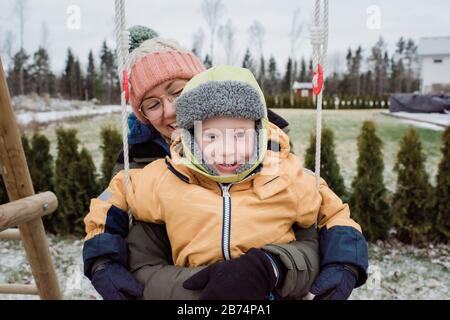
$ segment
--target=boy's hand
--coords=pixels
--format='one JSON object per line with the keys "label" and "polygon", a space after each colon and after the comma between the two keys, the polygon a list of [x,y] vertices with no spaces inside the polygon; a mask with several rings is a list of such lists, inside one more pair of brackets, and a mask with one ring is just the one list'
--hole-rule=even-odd
{"label": "boy's hand", "polygon": [[252,248],[246,254],[236,259],[223,261],[212,264],[197,273],[188,279],[183,284],[184,288],[190,290],[203,290],[200,296],[200,300],[262,300],[266,298],[275,287],[277,279],[271,260],[264,251]]}
{"label": "boy's hand", "polygon": [[311,293],[315,295],[315,300],[347,300],[356,284],[358,273],[354,267],[342,264],[332,264],[324,267],[317,278],[314,282],[311,288]]}
{"label": "boy's hand", "polygon": [[92,284],[101,296],[106,300],[129,300],[141,298],[143,294],[143,285],[139,283],[125,267],[115,262],[108,262],[97,267],[92,276]]}

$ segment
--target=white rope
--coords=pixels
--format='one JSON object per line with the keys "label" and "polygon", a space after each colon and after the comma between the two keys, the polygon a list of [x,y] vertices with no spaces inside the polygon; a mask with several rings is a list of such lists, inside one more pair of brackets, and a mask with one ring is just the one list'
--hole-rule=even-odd
{"label": "white rope", "polygon": [[[123,89],[123,71],[126,70],[126,63],[129,47],[129,35],[125,28],[125,11],[124,0],[115,0],[115,25],[116,45],[117,61],[118,73],[120,81],[121,95],[122,123],[123,154],[124,158],[124,165],[125,177],[124,181],[125,185],[125,193],[128,193],[129,183],[129,161],[128,138],[128,127],[127,120],[128,116],[127,107],[127,103],[125,93]],[[131,211],[128,212],[129,220],[129,226],[131,229],[132,223],[132,216]]]}
{"label": "white rope", "polygon": [[[314,17],[314,22],[311,31],[311,43],[313,47],[313,68],[314,72],[318,73],[318,64],[321,64],[324,75],[326,69],[325,67],[327,51],[328,33],[328,0],[324,0],[323,16],[321,20],[321,0],[315,0]],[[316,116],[316,141],[315,164],[316,186],[319,191],[320,186],[320,174],[321,152],[321,142],[322,120],[322,109],[323,87],[317,97]]]}

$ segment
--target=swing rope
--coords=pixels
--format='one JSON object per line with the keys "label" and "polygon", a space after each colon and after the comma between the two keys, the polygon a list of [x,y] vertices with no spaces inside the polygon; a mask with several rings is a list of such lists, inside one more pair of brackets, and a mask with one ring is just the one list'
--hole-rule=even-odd
{"label": "swing rope", "polygon": [[322,108],[323,88],[324,70],[326,70],[326,63],[328,40],[328,10],[329,12],[328,0],[324,0],[323,11],[323,17],[321,17],[321,0],[315,0],[314,17],[314,22],[311,28],[311,42],[313,49],[313,68],[314,73],[313,84],[313,88],[318,88],[315,92],[317,97],[316,114],[316,140],[315,163],[316,186],[319,191],[320,188],[320,175],[321,153],[321,142],[322,120]]}
{"label": "swing rope", "polygon": [[[125,11],[124,0],[115,0],[115,27],[117,62],[119,78],[120,82],[121,94],[122,124],[122,137],[123,147],[125,182],[125,192],[127,193],[129,186],[129,165],[128,130],[128,126],[127,122],[128,116],[127,108],[128,92],[128,72],[126,68],[126,63],[129,51],[129,35],[125,28]],[[129,227],[131,229],[133,218],[131,210],[128,211],[129,223]]]}
{"label": "swing rope", "polygon": [[[317,98],[316,115],[316,141],[315,164],[316,186],[319,191],[320,186],[320,168],[321,146],[322,117],[323,79],[323,70],[326,70],[326,63],[328,40],[328,18],[329,4],[328,0],[324,0],[323,11],[323,17],[321,17],[321,0],[315,0],[314,17],[314,23],[311,29],[311,42],[313,49],[313,68],[315,79],[313,77],[313,84],[318,90],[316,94]],[[122,129],[125,181],[125,191],[128,192],[129,182],[129,169],[128,126],[127,121],[128,115],[127,111],[128,89],[128,71],[126,68],[126,64],[129,51],[129,35],[125,28],[125,11],[124,0],[115,0],[115,30],[117,50],[118,70],[121,87]],[[132,226],[132,214],[129,210],[129,225]]]}

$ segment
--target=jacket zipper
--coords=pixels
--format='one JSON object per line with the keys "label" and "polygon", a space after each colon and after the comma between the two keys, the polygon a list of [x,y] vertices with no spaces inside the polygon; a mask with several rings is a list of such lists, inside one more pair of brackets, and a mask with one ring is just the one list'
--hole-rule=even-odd
{"label": "jacket zipper", "polygon": [[[217,183],[220,187],[222,192],[223,204],[223,215],[222,238],[222,253],[225,260],[230,260],[231,258],[230,242],[231,226],[231,196],[229,190],[234,184],[231,183],[227,184],[223,184]],[[256,173],[253,173],[238,183],[241,183],[251,178]]]}
{"label": "jacket zipper", "polygon": [[231,197],[229,191],[232,185],[232,184],[223,185],[219,184],[222,191],[223,205],[223,215],[222,238],[222,253],[225,260],[231,259],[230,246],[230,238],[231,216]]}

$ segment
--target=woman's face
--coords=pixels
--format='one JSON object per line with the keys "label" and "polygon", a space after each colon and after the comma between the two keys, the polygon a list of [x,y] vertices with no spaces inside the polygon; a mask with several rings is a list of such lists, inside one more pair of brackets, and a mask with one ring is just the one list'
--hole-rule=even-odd
{"label": "woman's face", "polygon": [[142,114],[148,119],[155,129],[165,137],[170,139],[172,134],[177,128],[176,122],[175,99],[180,95],[188,80],[178,79],[172,79],[164,82],[148,91],[143,98],[140,108]]}

